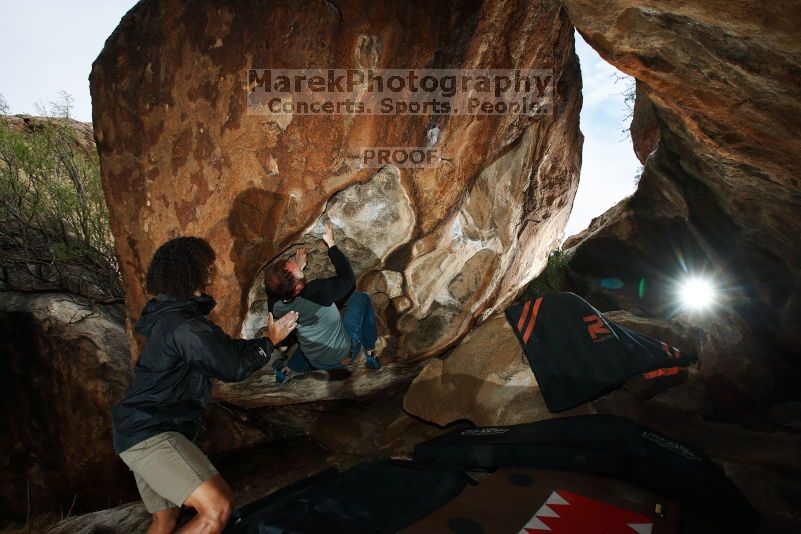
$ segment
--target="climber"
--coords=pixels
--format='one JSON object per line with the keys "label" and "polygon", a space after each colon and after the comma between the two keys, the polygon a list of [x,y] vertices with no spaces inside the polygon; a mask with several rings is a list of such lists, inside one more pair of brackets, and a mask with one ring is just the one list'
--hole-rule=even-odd
{"label": "climber", "polygon": [[307,372],[313,369],[327,370],[345,367],[358,361],[363,346],[366,354],[365,365],[368,369],[380,369],[381,365],[375,353],[375,345],[377,338],[375,316],[370,297],[364,292],[354,291],[347,301],[341,318],[335,302],[346,296],[355,286],[355,275],[346,257],[335,244],[332,227],[326,222],[322,239],[328,247],[328,255],[336,271],[336,276],[306,282],[303,271],[307,262],[307,252],[305,248],[298,249],[293,258],[278,261],[266,268],[264,276],[265,287],[269,297],[269,309],[279,318],[293,311],[298,313],[297,337],[299,346],[288,360],[280,359],[273,364],[277,383],[282,386],[294,374]]}
{"label": "climber", "polygon": [[135,326],[136,332],[147,339],[134,368],[132,381],[121,401],[112,408],[113,441],[115,450],[132,471],[144,504],[153,517],[147,534],[173,532],[182,506],[193,507],[198,513],[180,531],[220,533],[227,524],[233,506],[231,490],[205,455],[193,442],[198,433],[202,413],[210,398],[211,380],[215,378],[228,382],[240,381],[266,364],[274,346],[283,340],[296,326],[297,314],[291,312],[275,322],[270,314],[267,319],[267,337],[252,340],[232,339],[206,317],[215,305],[214,299],[201,292],[208,287],[214,274],[215,254],[207,242],[197,237],[181,237],[166,242],[155,252],[146,275],[147,292],[156,296],[148,302]]}

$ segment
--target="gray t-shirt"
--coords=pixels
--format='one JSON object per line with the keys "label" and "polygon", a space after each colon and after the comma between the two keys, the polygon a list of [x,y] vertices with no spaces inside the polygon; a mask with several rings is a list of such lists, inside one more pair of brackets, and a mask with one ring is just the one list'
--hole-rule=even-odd
{"label": "gray t-shirt", "polygon": [[355,286],[355,276],[346,256],[334,245],[327,252],[336,270],[336,276],[310,281],[298,296],[287,302],[280,300],[270,302],[275,320],[294,310],[299,314],[296,332],[300,348],[306,358],[316,367],[322,369],[333,367],[351,354],[352,340],[344,329],[336,301],[344,297]]}

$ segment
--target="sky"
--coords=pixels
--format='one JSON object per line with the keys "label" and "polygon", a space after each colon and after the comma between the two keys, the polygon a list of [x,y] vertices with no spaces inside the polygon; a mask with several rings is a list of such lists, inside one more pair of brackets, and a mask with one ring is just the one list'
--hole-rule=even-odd
{"label": "sky", "polygon": [[59,91],[66,91],[74,98],[72,116],[81,121],[91,121],[91,105],[88,79],[92,63],[101,51],[106,39],[116,27],[122,16],[137,2],[129,0],[0,0],[0,92],[4,97],[12,114],[36,114],[36,105],[59,100]]}
{"label": "sky", "polygon": [[576,51],[580,61],[583,85],[583,102],[580,118],[580,128],[584,137],[580,182],[571,215],[565,230],[566,237],[576,234],[588,226],[593,218],[601,214],[625,197],[633,193],[636,188],[635,177],[640,167],[628,135],[625,131],[630,125],[629,112],[623,94],[634,83],[633,78],[624,74],[603,60],[583,39],[579,33],[575,31]]}
{"label": "sky", "polygon": [[[49,102],[58,101],[63,90],[72,96],[72,117],[82,121],[91,121],[91,104],[88,79],[92,63],[123,15],[136,3],[132,0],[36,0],[0,0],[0,90],[12,114],[37,114],[37,104],[47,106]],[[625,76],[600,58],[576,32],[576,48],[580,61],[583,80],[583,106],[580,118],[580,127],[585,137],[580,182],[571,217],[564,232],[567,237],[587,227],[592,219],[635,190],[635,176],[639,167],[629,139],[623,131],[629,124],[623,93],[628,83]]]}

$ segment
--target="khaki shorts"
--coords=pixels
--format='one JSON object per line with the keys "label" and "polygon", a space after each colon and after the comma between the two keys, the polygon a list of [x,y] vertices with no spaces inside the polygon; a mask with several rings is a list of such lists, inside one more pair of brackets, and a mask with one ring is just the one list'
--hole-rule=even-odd
{"label": "khaki shorts", "polygon": [[149,513],[153,513],[175,507],[181,507],[189,496],[205,481],[219,473],[202,451],[183,435],[177,432],[164,432],[143,441],[121,453],[120,457],[133,472],[142,499]]}

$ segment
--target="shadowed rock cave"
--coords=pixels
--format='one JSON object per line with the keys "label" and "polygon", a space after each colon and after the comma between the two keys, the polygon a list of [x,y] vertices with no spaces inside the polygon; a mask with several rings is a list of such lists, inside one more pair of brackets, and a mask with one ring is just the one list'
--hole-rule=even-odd
{"label": "shadowed rock cave", "polygon": [[[2,315],[5,389],[19,402],[4,408],[3,471],[3,516],[19,525],[34,506],[40,515],[70,509],[75,516],[48,526],[54,532],[144,532],[150,519],[137,498],[131,474],[112,450],[107,409],[122,395],[142,341],[130,329],[147,299],[143,284],[147,263],[160,243],[180,235],[203,236],[215,249],[219,267],[211,289],[219,305],[210,317],[227,332],[246,338],[257,336],[267,320],[263,267],[309,246],[309,279],[333,274],[319,237],[329,221],[357,276],[357,288],[370,294],[377,314],[382,370],[315,371],[282,389],[267,366],[240,383],[216,383],[199,442],[244,504],[330,467],[344,469],[370,459],[410,456],[415,445],[465,423],[481,426],[514,425],[569,415],[615,414],[702,448],[762,515],[761,533],[801,530],[801,442],[799,264],[801,131],[797,87],[801,86],[801,50],[795,37],[801,11],[790,2],[659,5],[649,2],[571,0],[524,3],[503,0],[461,1],[421,6],[413,2],[325,2],[256,4],[209,0],[193,3],[144,0],[125,16],[91,68],[94,133],[126,295],[124,305],[93,305],[86,295],[26,291],[5,275]],[[656,393],[632,382],[560,415],[549,412],[504,309],[528,297],[560,245],[579,182],[583,136],[579,129],[582,83],[573,35],[575,29],[608,62],[637,80],[631,131],[633,150],[644,166],[637,190],[562,244],[558,288],[580,295],[616,322],[657,338],[697,358],[680,381]],[[553,114],[542,117],[503,115],[289,115],[276,118],[247,112],[241,79],[249,67],[330,67],[526,69],[546,65],[554,72]],[[362,146],[429,146],[431,139],[447,161],[432,168],[361,168],[352,156]],[[709,314],[684,313],[676,301],[676,283],[694,272],[715,278],[722,298]]]}

